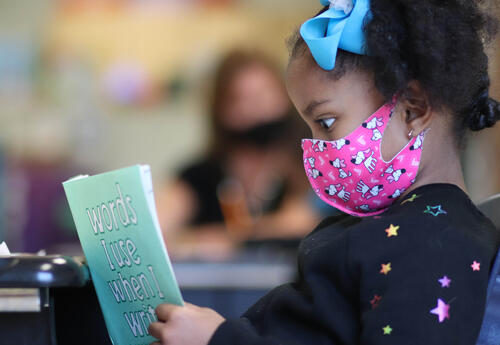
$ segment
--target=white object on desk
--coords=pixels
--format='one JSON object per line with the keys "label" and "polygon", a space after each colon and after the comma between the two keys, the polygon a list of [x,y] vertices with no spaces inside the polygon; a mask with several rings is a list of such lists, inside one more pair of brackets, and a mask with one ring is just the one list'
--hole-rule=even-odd
{"label": "white object on desk", "polygon": [[5,242],[1,242],[0,245],[0,255],[3,256],[7,256],[11,254]]}

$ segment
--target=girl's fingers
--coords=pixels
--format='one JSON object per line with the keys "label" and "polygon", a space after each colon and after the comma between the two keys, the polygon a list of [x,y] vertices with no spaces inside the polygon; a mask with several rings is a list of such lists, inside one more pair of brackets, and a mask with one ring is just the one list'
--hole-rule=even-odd
{"label": "girl's fingers", "polygon": [[157,316],[160,322],[161,321],[168,321],[172,312],[176,309],[179,308],[183,308],[176,305],[170,304],[159,304],[155,310]]}
{"label": "girl's fingers", "polygon": [[[167,324],[160,322],[154,322],[149,325],[148,330],[149,334],[155,338],[160,339],[162,338],[162,334],[166,331],[164,329],[166,325]],[[158,345],[154,343],[153,343],[153,344]],[[162,344],[158,343],[159,344],[161,345]]]}

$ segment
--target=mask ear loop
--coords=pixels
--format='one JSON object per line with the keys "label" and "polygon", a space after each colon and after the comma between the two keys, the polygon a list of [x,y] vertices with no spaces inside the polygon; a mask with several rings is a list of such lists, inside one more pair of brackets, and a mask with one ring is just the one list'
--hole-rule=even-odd
{"label": "mask ear loop", "polygon": [[[408,143],[394,156],[388,161],[387,161],[383,158],[382,147],[382,140],[380,143],[380,156],[383,162],[386,163],[391,163],[394,159],[397,156],[407,148],[410,144],[412,140],[417,140],[415,135],[414,137],[415,130],[413,129],[412,128],[408,134]],[[390,118],[392,121],[393,112],[396,107],[400,94],[396,94],[393,98],[393,102],[392,103],[394,107],[393,108],[391,112]],[[388,127],[390,121],[387,124]]]}

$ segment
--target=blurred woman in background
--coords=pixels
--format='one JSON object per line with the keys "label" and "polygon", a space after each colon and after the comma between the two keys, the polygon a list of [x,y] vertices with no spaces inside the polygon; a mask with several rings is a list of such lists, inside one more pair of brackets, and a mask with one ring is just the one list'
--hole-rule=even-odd
{"label": "blurred woman in background", "polygon": [[216,73],[210,113],[213,134],[211,146],[206,156],[183,169],[176,180],[165,190],[160,202],[160,216],[166,240],[173,255],[177,257],[188,257],[197,256],[213,258],[224,258],[231,254],[239,242],[250,239],[301,237],[317,221],[317,216],[308,204],[306,196],[308,190],[303,178],[300,162],[300,151],[292,143],[305,134],[303,125],[296,120],[279,72],[274,63],[261,54],[235,51],[224,58]]}

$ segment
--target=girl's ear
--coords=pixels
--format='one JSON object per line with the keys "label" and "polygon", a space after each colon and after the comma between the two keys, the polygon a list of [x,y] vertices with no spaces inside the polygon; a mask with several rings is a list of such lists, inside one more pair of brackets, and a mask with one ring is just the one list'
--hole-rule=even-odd
{"label": "girl's ear", "polygon": [[431,108],[427,97],[421,85],[418,81],[410,81],[402,97],[402,104],[404,111],[404,117],[408,132],[407,131],[409,139],[421,133],[426,129],[430,127],[434,114]]}

